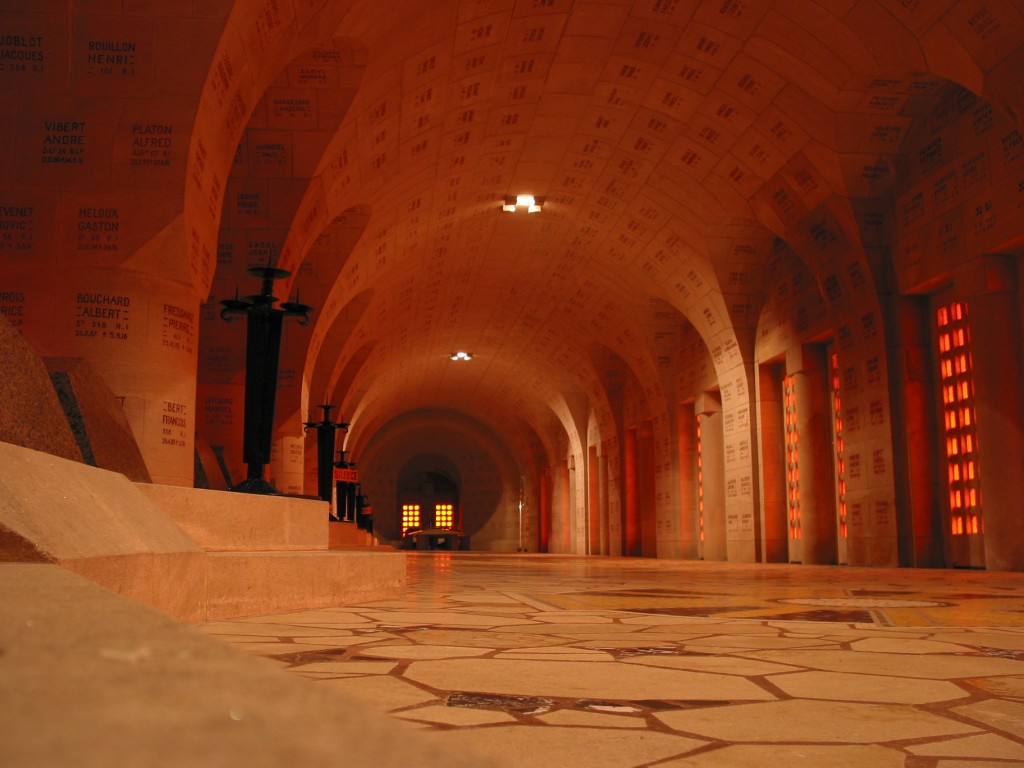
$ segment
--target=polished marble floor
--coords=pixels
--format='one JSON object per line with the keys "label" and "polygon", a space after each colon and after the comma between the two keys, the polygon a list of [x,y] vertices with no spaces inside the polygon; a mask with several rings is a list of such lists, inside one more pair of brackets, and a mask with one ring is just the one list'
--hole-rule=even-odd
{"label": "polished marble floor", "polygon": [[869,766],[873,768],[989,768],[1024,765],[1024,574],[735,564],[552,556],[429,552],[409,554],[409,592],[403,600],[210,623],[202,630],[251,653],[269,657],[315,685],[340,692],[339,719],[348,705],[384,712],[417,728],[435,732],[454,750],[474,750],[497,764],[587,768],[798,766]]}

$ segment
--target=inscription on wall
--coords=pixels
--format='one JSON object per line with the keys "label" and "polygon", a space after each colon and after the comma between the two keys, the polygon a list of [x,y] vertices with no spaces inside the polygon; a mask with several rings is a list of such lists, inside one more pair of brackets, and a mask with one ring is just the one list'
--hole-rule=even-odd
{"label": "inscription on wall", "polygon": [[131,133],[130,165],[137,167],[170,166],[171,162],[173,141],[173,126],[161,123],[133,123]]}
{"label": "inscription on wall", "polygon": [[311,99],[299,97],[275,97],[270,100],[270,104],[272,117],[278,120],[303,119],[308,119],[314,116],[313,104]]}
{"label": "inscription on wall", "polygon": [[252,160],[255,171],[264,173],[274,171],[280,171],[286,169],[288,164],[288,154],[285,145],[280,142],[258,142],[255,146]]}
{"label": "inscription on wall", "polygon": [[25,302],[26,300],[24,291],[0,291],[0,316],[11,324],[14,328],[21,328],[24,324],[25,312]]}
{"label": "inscription on wall", "polygon": [[136,43],[131,41],[91,40],[87,42],[86,63],[86,71],[92,75],[115,76],[122,77],[135,75],[136,67]]}
{"label": "inscription on wall", "polygon": [[251,240],[247,242],[247,266],[252,267],[270,264],[276,260],[278,250],[278,246],[276,242],[267,240]]}
{"label": "inscription on wall", "polygon": [[163,308],[162,331],[162,346],[172,350],[185,352],[191,355],[195,348],[195,329],[196,313],[178,306],[164,303]]}
{"label": "inscription on wall", "polygon": [[41,163],[47,163],[68,164],[75,165],[84,163],[85,141],[85,121],[53,120],[46,120],[43,125],[41,156]]}
{"label": "inscription on wall", "polygon": [[188,432],[188,410],[185,404],[165,400],[163,411],[161,415],[161,444],[182,447],[186,446],[186,439]]}
{"label": "inscription on wall", "polygon": [[6,206],[0,205],[0,252],[30,251],[33,245],[34,223],[34,208],[30,206]]}
{"label": "inscription on wall", "polygon": [[77,230],[76,249],[81,252],[88,251],[99,251],[110,252],[117,251],[120,224],[119,219],[119,212],[117,208],[95,208],[88,207],[79,209],[79,218]]}
{"label": "inscription on wall", "polygon": [[43,49],[44,37],[36,35],[10,34],[0,34],[0,72],[26,72],[43,73],[45,57]]}
{"label": "inscription on wall", "polygon": [[124,295],[86,292],[78,292],[75,296],[74,314],[75,320],[75,336],[82,338],[99,338],[117,341],[125,341],[129,340],[130,297]]}
{"label": "inscription on wall", "polygon": [[233,399],[229,397],[223,397],[211,396],[206,398],[204,405],[205,420],[206,426],[231,426],[234,422],[234,414]]}

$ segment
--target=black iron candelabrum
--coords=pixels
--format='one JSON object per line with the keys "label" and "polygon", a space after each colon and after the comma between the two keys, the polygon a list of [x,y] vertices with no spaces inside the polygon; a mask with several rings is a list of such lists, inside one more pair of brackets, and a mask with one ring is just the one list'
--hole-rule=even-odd
{"label": "black iron candelabrum", "polygon": [[291,273],[286,270],[268,266],[247,269],[249,274],[263,280],[260,294],[239,298],[222,300],[221,318],[228,322],[241,315],[247,316],[246,365],[243,448],[243,461],[248,465],[247,478],[230,489],[234,491],[261,494],[279,494],[278,490],[264,478],[264,468],[270,462],[273,433],[279,360],[283,322],[286,317],[296,318],[300,325],[307,325],[312,307],[298,302],[284,302],[276,306],[278,299],[273,293],[274,280],[288,277]]}
{"label": "black iron candelabrum", "polygon": [[318,422],[305,422],[304,426],[308,429],[317,429],[318,463],[318,495],[323,501],[331,502],[333,494],[333,483],[334,455],[337,429],[346,432],[349,425],[343,422],[331,422],[330,417],[330,411],[334,406],[325,404],[320,406],[323,411],[323,419]]}

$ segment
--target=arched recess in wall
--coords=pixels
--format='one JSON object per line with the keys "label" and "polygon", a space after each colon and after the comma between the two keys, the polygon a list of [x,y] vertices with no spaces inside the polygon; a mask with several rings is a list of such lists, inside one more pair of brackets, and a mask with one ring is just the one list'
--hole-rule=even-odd
{"label": "arched recess in wall", "polygon": [[[515,551],[522,546],[533,552],[537,550],[536,487],[523,485],[523,477],[540,477],[540,467],[528,465],[529,457],[515,457],[501,437],[479,422],[457,413],[438,411],[415,411],[402,415],[383,425],[372,435],[363,437],[354,453],[359,467],[364,489],[375,509],[375,532],[384,542],[397,543],[401,537],[401,503],[399,497],[403,472],[434,472],[448,476],[458,483],[462,528],[467,535],[471,549],[490,551]],[[520,515],[520,501],[529,512],[523,519]]]}
{"label": "arched recess in wall", "polygon": [[[469,534],[464,523],[461,501],[461,481],[459,469],[447,456],[434,453],[425,453],[412,457],[398,472],[396,494],[398,508],[400,512],[399,532],[402,536],[410,530],[450,528],[465,535],[462,541],[466,549],[470,548]],[[385,521],[386,525],[394,521],[390,520]]]}
{"label": "arched recess in wall", "polygon": [[[650,265],[651,291],[670,305],[699,336],[710,355],[712,381],[702,382],[703,390],[713,386],[719,393],[723,421],[732,425],[725,443],[734,447],[727,468],[723,468],[735,490],[723,500],[722,515],[728,530],[722,532],[727,541],[728,560],[755,561],[757,533],[752,512],[756,504],[756,466],[754,453],[749,450],[754,422],[754,388],[750,378],[752,351],[750,308],[757,303],[748,295],[757,291],[750,250],[757,252],[770,237],[751,216],[734,224],[739,234],[731,238],[723,237],[719,227],[707,222],[696,234],[684,218],[668,222],[645,249],[645,269]],[[657,493],[660,498],[657,524],[670,535],[659,537],[659,547],[667,553],[694,549],[691,541],[685,545],[678,505],[672,504],[682,491],[677,477],[658,473]],[[678,402],[701,394],[664,389],[676,402],[653,415],[653,437],[655,445],[668,450],[679,434],[668,426],[678,421]],[[712,247],[715,254],[723,253],[721,265],[712,258]],[[746,202],[738,199],[733,202],[746,207]]]}
{"label": "arched recess in wall", "polygon": [[899,421],[909,426],[892,434],[902,479],[898,486],[901,565],[985,568],[1020,567],[1020,548],[1011,544],[1020,517],[1012,513],[1024,487],[1020,471],[1021,431],[1010,427],[1024,412],[1024,392],[1009,368],[1024,355],[1023,324],[1013,322],[1022,312],[1020,243],[1024,237],[1019,202],[1024,143],[1013,106],[996,104],[959,85],[948,85],[942,99],[907,131],[908,169],[895,182],[890,196],[895,202],[892,269],[894,289],[890,304],[892,337],[898,340],[889,363],[900,385],[892,405]]}

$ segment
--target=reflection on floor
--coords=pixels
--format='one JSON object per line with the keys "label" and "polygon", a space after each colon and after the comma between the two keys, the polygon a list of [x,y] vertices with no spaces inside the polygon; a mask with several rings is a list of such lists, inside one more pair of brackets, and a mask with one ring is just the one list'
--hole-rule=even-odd
{"label": "reflection on floor", "polygon": [[1024,765],[1024,574],[773,566],[529,555],[499,556],[433,552],[409,554],[409,594],[405,600],[211,623],[203,630],[248,651],[275,659],[296,673],[424,729],[441,731],[453,749],[470,748],[525,766],[640,767],[804,765],[924,768],[989,768]]}

